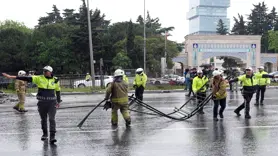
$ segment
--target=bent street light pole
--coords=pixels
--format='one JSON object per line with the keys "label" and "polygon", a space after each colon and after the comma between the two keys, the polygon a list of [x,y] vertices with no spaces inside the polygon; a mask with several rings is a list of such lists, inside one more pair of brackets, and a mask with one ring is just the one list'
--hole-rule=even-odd
{"label": "bent street light pole", "polygon": [[146,73],[146,28],[145,23],[146,25],[145,14],[145,0],[144,1],[144,70]]}
{"label": "bent street light pole", "polygon": [[87,11],[88,25],[89,37],[89,41],[90,57],[90,64],[91,68],[92,82],[92,87],[95,87],[95,80],[94,65],[94,61],[93,52],[92,37],[91,22],[90,15],[89,0],[87,0]]}

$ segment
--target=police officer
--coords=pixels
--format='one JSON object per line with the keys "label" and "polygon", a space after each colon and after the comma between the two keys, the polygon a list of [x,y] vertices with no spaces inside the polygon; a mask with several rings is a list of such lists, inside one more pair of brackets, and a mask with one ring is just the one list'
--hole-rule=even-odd
{"label": "police officer", "polygon": [[146,86],[147,80],[147,75],[145,74],[143,69],[142,68],[138,68],[136,71],[136,74],[133,85],[133,88],[135,88],[135,94],[136,98],[137,98],[142,101],[143,101],[143,94]]}
{"label": "police officer", "polygon": [[88,73],[87,72],[85,79],[86,81],[90,81],[91,79],[91,75]]}
{"label": "police officer", "polygon": [[[53,73],[53,68],[49,66],[45,66],[43,69],[43,75],[29,77],[21,76],[12,76],[5,73],[3,73],[3,77],[4,76],[11,79],[16,79],[34,83],[38,86],[38,91],[37,95],[38,103],[38,109],[41,119],[41,127],[43,132],[43,136],[41,138],[43,141],[48,139],[47,116],[49,117],[50,126],[50,140],[49,138],[50,143],[54,143],[58,141],[55,138],[56,128],[56,124],[55,120],[56,110],[60,105],[61,100],[60,93],[60,87],[59,80],[58,78],[53,76],[52,71]],[[56,94],[55,96],[55,92],[56,90]]]}
{"label": "police officer", "polygon": [[[28,111],[24,108],[25,101],[26,91],[26,87],[27,83],[24,81],[20,80],[16,80],[15,83],[15,87],[19,101],[19,103],[18,103],[12,108],[20,112],[23,112],[24,113]],[[26,72],[22,70],[21,69],[18,73],[18,76],[26,76]]]}
{"label": "police officer", "polygon": [[[259,69],[259,72],[255,73],[255,76],[257,80],[258,84],[258,86],[256,94],[256,101],[255,105],[259,105],[260,104],[263,105],[265,90],[266,92],[266,85],[269,85],[270,83],[270,78],[262,78],[262,75],[267,74],[268,74],[268,73],[264,71],[264,67],[262,66],[261,66],[257,69]],[[261,100],[260,97],[260,93],[261,95]],[[260,103],[259,104],[259,99],[260,99]]]}
{"label": "police officer", "polygon": [[105,100],[109,100],[110,97],[112,104],[112,109],[111,122],[112,126],[117,126],[118,124],[118,110],[119,108],[126,122],[126,126],[130,126],[131,122],[130,113],[129,115],[128,106],[128,84],[123,80],[124,72],[123,70],[119,69],[117,69],[114,73],[114,79],[112,83],[110,84],[109,85],[106,91],[106,93]]}
{"label": "police officer", "polygon": [[242,93],[244,98],[244,102],[235,110],[233,111],[238,115],[236,116],[241,116],[240,111],[245,108],[245,117],[246,119],[250,119],[251,117],[249,111],[250,113],[250,102],[254,93],[256,92],[257,82],[257,81],[253,73],[253,69],[250,67],[246,69],[246,74],[242,75],[237,78],[230,81],[229,82],[231,83],[239,81],[243,82],[242,83],[243,88]]}
{"label": "police officer", "polygon": [[[196,96],[197,94],[198,105],[202,103],[206,97],[206,93],[207,87],[205,84],[209,81],[207,77],[203,75],[203,71],[202,70],[198,70],[197,73],[197,75],[193,80],[192,88],[194,93],[195,93]],[[199,114],[204,114],[203,107],[199,110]]]}

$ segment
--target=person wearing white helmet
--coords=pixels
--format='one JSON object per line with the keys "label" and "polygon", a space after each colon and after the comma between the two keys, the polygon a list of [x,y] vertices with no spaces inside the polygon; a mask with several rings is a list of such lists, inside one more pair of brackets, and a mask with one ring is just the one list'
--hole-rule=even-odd
{"label": "person wearing white helmet", "polygon": [[[226,107],[226,99],[227,95],[226,88],[227,83],[226,82],[222,77],[221,74],[223,73],[219,70],[215,70],[212,74],[213,75],[212,84],[212,94],[214,103],[213,112],[213,117],[214,121],[218,121],[218,117],[218,113],[220,117],[222,119],[224,118],[223,113]],[[220,104],[220,108],[219,113],[218,112],[218,108]]]}
{"label": "person wearing white helmet", "polygon": [[88,73],[87,72],[85,79],[85,81],[90,81],[92,78],[90,74]]}
{"label": "person wearing white helmet", "polygon": [[133,85],[133,88],[135,88],[135,94],[136,98],[137,98],[142,101],[143,101],[143,94],[146,87],[147,79],[147,75],[145,74],[143,69],[142,68],[138,68],[136,71],[136,74]]}
{"label": "person wearing white helmet", "polygon": [[47,119],[49,116],[50,128],[50,137],[49,141],[53,144],[58,140],[55,139],[56,127],[56,122],[55,120],[56,110],[60,105],[61,100],[62,102],[60,95],[60,85],[59,80],[58,78],[53,76],[53,68],[50,66],[45,66],[43,69],[43,75],[33,76],[29,77],[25,76],[14,76],[3,73],[3,76],[7,77],[7,78],[20,80],[35,83],[38,87],[38,92],[36,98],[37,96],[38,102],[38,109],[41,119],[41,126],[43,133],[42,137],[41,138],[42,141],[48,140],[48,132]]}
{"label": "person wearing white helmet", "polygon": [[[260,70],[256,73],[255,72],[255,76],[258,82],[258,86],[256,94],[256,101],[255,105],[263,105],[264,97],[266,89],[266,86],[269,85],[270,85],[270,78],[262,78],[262,75],[267,74],[268,74],[268,73],[264,71],[264,66],[260,66],[258,69]],[[260,100],[260,96],[261,94],[261,98]]]}
{"label": "person wearing white helmet", "polygon": [[[208,81],[208,78],[207,77],[203,75],[203,71],[202,70],[198,70],[197,72],[197,76],[193,79],[192,89],[195,94],[196,95],[197,95],[198,104],[202,103],[206,97],[206,93],[207,87],[206,85]],[[199,110],[199,114],[204,114],[203,107]]]}
{"label": "person wearing white helmet", "polygon": [[253,73],[253,69],[250,67],[245,69],[246,72],[247,73],[235,79],[228,81],[231,83],[239,81],[243,82],[242,83],[243,88],[242,93],[244,98],[244,102],[236,109],[233,111],[238,115],[236,116],[241,116],[240,111],[245,108],[245,117],[246,119],[250,119],[251,118],[250,113],[250,102],[253,96],[253,95],[256,91],[257,85],[257,81]]}
{"label": "person wearing white helmet", "polygon": [[[24,113],[28,111],[24,108],[25,103],[26,91],[26,87],[27,83],[24,81],[20,80],[16,80],[15,83],[15,90],[16,90],[19,101],[13,108],[14,109],[18,111]],[[18,76],[26,76],[26,72],[22,70],[21,69],[18,73]]]}
{"label": "person wearing white helmet", "polygon": [[112,126],[117,126],[118,124],[118,110],[120,109],[121,112],[124,119],[125,119],[126,125],[126,126],[130,126],[131,122],[131,120],[128,108],[129,108],[128,103],[128,84],[123,80],[124,72],[123,70],[119,69],[117,69],[114,73],[114,78],[113,82],[109,84],[107,89],[106,91],[105,100],[111,100],[113,106],[112,109],[111,118],[111,122]]}

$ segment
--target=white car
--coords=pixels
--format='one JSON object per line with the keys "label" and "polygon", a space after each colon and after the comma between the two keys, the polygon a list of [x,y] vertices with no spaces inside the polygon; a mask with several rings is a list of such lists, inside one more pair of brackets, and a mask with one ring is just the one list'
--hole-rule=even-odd
{"label": "white car", "polygon": [[[92,80],[86,81],[85,79],[83,80],[78,80],[74,82],[74,88],[80,88],[91,87],[92,85]],[[112,81],[113,83],[113,76],[106,76],[105,74],[104,79],[104,86],[107,87]],[[95,86],[100,87],[101,85],[101,83],[100,76],[95,76]]]}
{"label": "white car", "polygon": [[[278,71],[276,71],[274,72],[268,74],[271,75],[278,76]],[[271,79],[271,81],[278,82],[278,78],[273,78],[275,79]]]}

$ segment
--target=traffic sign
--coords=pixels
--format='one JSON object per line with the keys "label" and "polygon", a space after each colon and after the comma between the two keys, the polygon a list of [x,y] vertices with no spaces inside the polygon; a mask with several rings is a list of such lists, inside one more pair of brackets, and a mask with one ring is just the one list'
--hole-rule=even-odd
{"label": "traffic sign", "polygon": [[196,43],[194,43],[193,46],[193,48],[198,48],[198,44]]}

